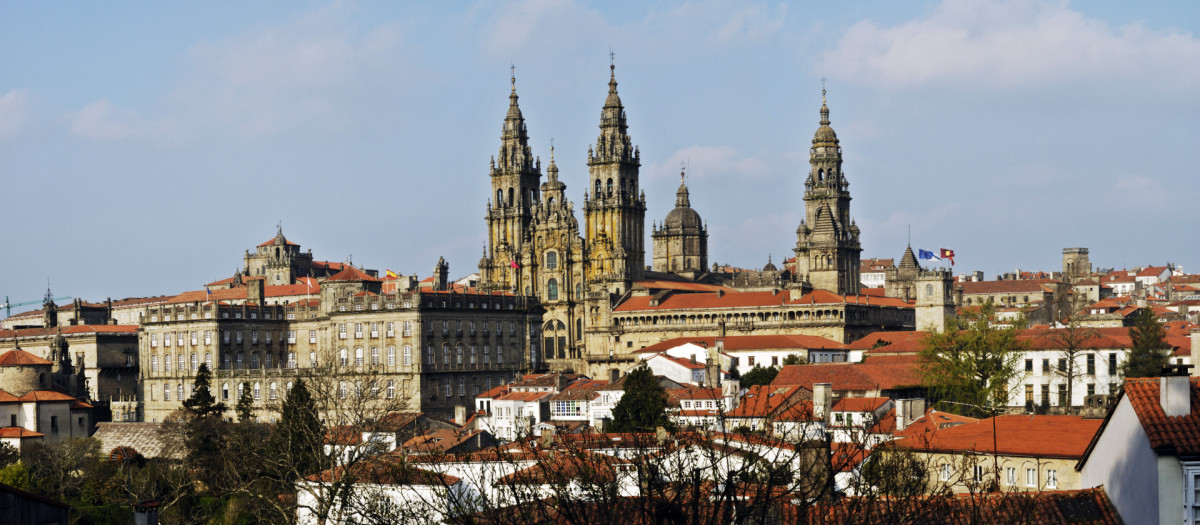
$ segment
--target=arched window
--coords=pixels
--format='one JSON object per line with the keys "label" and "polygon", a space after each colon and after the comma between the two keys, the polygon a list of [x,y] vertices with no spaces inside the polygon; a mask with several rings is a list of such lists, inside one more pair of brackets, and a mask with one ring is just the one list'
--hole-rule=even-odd
{"label": "arched window", "polygon": [[514,192],[513,188],[509,188],[508,193],[508,205],[509,207],[513,206],[514,202]]}
{"label": "arched window", "polygon": [[450,357],[449,346],[448,344],[443,344],[442,348],[443,356],[443,364],[448,365],[450,361]]}
{"label": "arched window", "polygon": [[925,293],[927,298],[933,296],[933,288],[931,284],[927,284],[926,287]]}
{"label": "arched window", "polygon": [[545,254],[545,264],[547,269],[557,269],[557,253],[553,251],[550,251]]}
{"label": "arched window", "polygon": [[598,198],[602,197],[602,184],[599,178],[595,182],[595,193],[594,198]]}
{"label": "arched window", "polygon": [[212,354],[211,352],[206,352],[205,357],[205,363],[209,370],[211,371],[213,367]]}
{"label": "arched window", "polygon": [[186,364],[185,358],[184,354],[177,354],[177,370],[181,372],[185,370]]}
{"label": "arched window", "polygon": [[499,207],[503,207],[504,200],[503,197],[503,190],[501,189],[497,189],[496,202],[496,206]]}
{"label": "arched window", "polygon": [[611,178],[607,180],[607,194],[610,198],[613,194],[613,181]]}
{"label": "arched window", "polygon": [[818,171],[818,181],[823,181],[824,179],[824,170],[822,169]]}
{"label": "arched window", "polygon": [[[378,347],[371,347],[371,365],[378,365],[380,360],[380,351]],[[393,353],[394,356],[394,350]]]}
{"label": "arched window", "polygon": [[556,279],[552,278],[547,281],[547,299],[552,301],[558,299],[558,284]]}
{"label": "arched window", "polygon": [[549,197],[547,200],[548,206],[552,207],[554,204],[554,199],[553,197]]}
{"label": "arched window", "polygon": [[341,348],[339,351],[339,362],[342,367],[348,365],[348,352],[346,348]]}
{"label": "arched window", "polygon": [[257,400],[261,399],[261,387],[260,383],[256,382],[253,387],[253,399],[257,401]]}
{"label": "arched window", "polygon": [[355,366],[359,366],[363,365],[364,355],[364,351],[362,347],[356,347],[355,352]]}
{"label": "arched window", "polygon": [[222,388],[222,392],[221,392],[223,401],[224,400],[228,400],[229,398],[229,383],[223,383]]}
{"label": "arched window", "polygon": [[576,285],[576,299],[578,300],[582,300],[582,286],[579,282]]}
{"label": "arched window", "polygon": [[179,400],[183,400],[184,398],[184,387],[183,383],[179,383],[177,386],[177,395]]}
{"label": "arched window", "polygon": [[277,399],[277,386],[275,382],[271,382],[269,388],[269,399],[273,400]]}
{"label": "arched window", "polygon": [[461,343],[456,345],[456,365],[462,365],[463,361],[463,347]]}

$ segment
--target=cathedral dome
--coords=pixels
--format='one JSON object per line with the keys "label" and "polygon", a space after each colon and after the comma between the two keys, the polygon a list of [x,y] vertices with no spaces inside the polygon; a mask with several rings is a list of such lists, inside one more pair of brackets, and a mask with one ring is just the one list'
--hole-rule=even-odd
{"label": "cathedral dome", "polygon": [[814,135],[813,144],[828,143],[838,144],[838,140],[835,132],[830,125],[829,114],[829,110],[826,104],[825,97],[825,91],[822,89],[822,106],[820,112],[821,116],[820,125]]}
{"label": "cathedral dome", "polygon": [[702,229],[702,223],[700,215],[694,209],[690,208],[689,192],[683,179],[683,173],[681,173],[681,184],[677,192],[677,198],[676,207],[668,213],[663,224],[664,229],[671,231],[679,231],[684,230],[690,232],[698,231]]}

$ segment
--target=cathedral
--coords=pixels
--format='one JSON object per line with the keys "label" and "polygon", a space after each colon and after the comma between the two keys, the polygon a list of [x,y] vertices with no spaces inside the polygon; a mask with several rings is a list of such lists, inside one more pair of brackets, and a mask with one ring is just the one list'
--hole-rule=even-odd
{"label": "cathedral", "polygon": [[540,158],[533,156],[513,77],[499,151],[490,166],[491,193],[486,210],[488,242],[479,264],[481,289],[538,297],[545,309],[541,330],[530,349],[532,365],[542,369],[570,370],[598,377],[614,377],[633,361],[632,352],[670,337],[725,334],[727,330],[760,333],[805,333],[845,341],[881,329],[912,329],[915,322],[912,301],[882,296],[860,296],[860,230],[850,217],[849,184],[842,169],[842,150],[831,123],[823,89],[819,124],[811,143],[809,172],[804,178],[804,218],[796,231],[795,258],[783,263],[783,271],[770,262],[760,271],[731,271],[708,265],[708,230],[699,213],[690,207],[689,190],[682,174],[673,209],[653,224],[651,266],[646,266],[645,239],[646,194],[639,187],[640,152],[628,132],[627,114],[618,92],[614,68],[611,64],[607,95],[601,109],[599,134],[587,153],[588,178],[583,189],[583,224],[581,229],[551,148],[544,180]]}

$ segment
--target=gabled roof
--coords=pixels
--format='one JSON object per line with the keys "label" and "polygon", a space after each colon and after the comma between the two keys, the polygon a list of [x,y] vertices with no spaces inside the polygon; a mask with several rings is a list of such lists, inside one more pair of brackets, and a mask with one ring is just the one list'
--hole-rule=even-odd
{"label": "gabled roof", "polygon": [[[755,385],[750,387],[741,398],[737,407],[727,413],[725,417],[734,418],[753,418],[770,417],[782,411],[790,409],[795,405],[799,405],[807,398],[811,399],[811,394],[806,392],[798,386]],[[807,412],[811,413],[811,403]]]}
{"label": "gabled roof", "polygon": [[816,383],[830,383],[833,391],[885,390],[919,385],[921,381],[919,368],[915,365],[906,364],[838,363],[823,363],[803,365],[787,365],[782,368],[771,385],[797,385],[811,390]]}
{"label": "gabled roof", "polygon": [[[808,335],[739,335],[723,337],[723,346],[725,352],[747,350],[780,349],[842,349],[847,348],[845,344],[826,338]],[[657,353],[688,344],[711,348],[716,348],[717,337],[680,337],[671,339],[649,346],[637,351],[636,353]]]}
{"label": "gabled roof", "polygon": [[505,401],[528,402],[540,401],[549,397],[554,394],[551,392],[510,392],[495,398],[495,401]]}
{"label": "gabled roof", "polygon": [[77,399],[69,395],[57,391],[39,390],[35,390],[27,393],[18,399],[22,402],[75,402]]}
{"label": "gabled roof", "polygon": [[1085,419],[1079,416],[1053,415],[1003,415],[971,423],[935,430],[929,433],[904,438],[895,442],[897,447],[926,452],[960,452],[997,453],[1004,455],[1072,459],[1078,459],[1082,457],[1102,423],[1100,419]]}
{"label": "gabled roof", "polygon": [[979,421],[978,419],[947,412],[942,412],[931,409],[923,416],[913,421],[906,426],[904,430],[900,431],[895,434],[896,438],[905,437],[911,437],[932,432],[937,430]]}
{"label": "gabled roof", "polygon": [[840,412],[873,412],[891,400],[887,397],[842,397],[830,410]]}
{"label": "gabled roof", "polygon": [[76,335],[99,334],[136,334],[138,329],[137,325],[69,325],[71,326],[26,328],[6,330],[0,330],[0,340],[15,337],[24,338],[51,337],[55,336],[60,332],[67,337]]}
{"label": "gabled roof", "polygon": [[19,366],[42,365],[53,365],[51,361],[44,359],[22,349],[12,349],[0,355],[0,366]]}
{"label": "gabled roof", "polygon": [[0,429],[0,438],[9,438],[13,439],[26,438],[44,437],[44,434],[40,433],[20,427],[4,427]]}
{"label": "gabled roof", "polygon": [[964,294],[1026,293],[1033,293],[1050,292],[1046,285],[1059,284],[1059,281],[1048,279],[1025,279],[1023,280],[966,281],[956,284],[956,287],[961,287]]}
{"label": "gabled roof", "polygon": [[921,343],[929,333],[925,331],[882,331],[870,334],[846,345],[846,348],[854,350],[869,350],[873,352],[906,353],[915,353],[920,351],[922,347]]}
{"label": "gabled roof", "polygon": [[1191,386],[1191,411],[1189,415],[1170,417],[1165,416],[1160,399],[1160,378],[1135,378],[1127,379],[1122,394],[1128,398],[1150,442],[1151,448],[1159,452],[1173,453],[1177,455],[1200,455],[1200,378],[1193,377],[1189,379]]}
{"label": "gabled roof", "polygon": [[366,273],[350,265],[346,265],[342,270],[326,279],[327,282],[381,282],[381,280]]}

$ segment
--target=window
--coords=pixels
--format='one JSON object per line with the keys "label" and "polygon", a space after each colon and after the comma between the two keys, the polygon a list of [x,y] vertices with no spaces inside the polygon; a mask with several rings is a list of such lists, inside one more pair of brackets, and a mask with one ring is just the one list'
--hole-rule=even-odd
{"label": "window", "polygon": [[465,394],[465,379],[460,376],[458,383],[458,396],[462,398]]}
{"label": "window", "polygon": [[1026,468],[1026,487],[1037,487],[1037,470],[1034,468]]}
{"label": "window", "polygon": [[444,389],[445,397],[450,398],[452,395],[451,379],[445,379],[444,384]]}
{"label": "window", "polygon": [[259,360],[259,353],[255,352],[251,354],[251,369],[258,369],[260,361]]}
{"label": "window", "polygon": [[314,345],[317,341],[316,334],[316,330],[310,330],[309,333],[309,343]]}
{"label": "window", "polygon": [[1041,385],[1041,405],[1046,406],[1050,405],[1050,385]]}
{"label": "window", "polygon": [[177,354],[177,371],[181,372],[185,371],[186,367],[186,363],[184,354]]}
{"label": "window", "polygon": [[940,481],[949,481],[951,477],[951,472],[952,468],[950,464],[942,464],[940,469],[939,478]]}
{"label": "window", "polygon": [[1108,356],[1108,374],[1111,376],[1117,373],[1117,353],[1110,353]]}
{"label": "window", "polygon": [[371,347],[371,365],[375,366],[379,364],[380,360],[380,351],[378,347]]}
{"label": "window", "polygon": [[1067,392],[1067,384],[1058,384],[1058,405],[1066,407],[1067,406],[1071,406],[1071,401],[1068,397]]}
{"label": "window", "polygon": [[225,382],[222,386],[222,390],[221,395],[222,395],[222,399],[227,400],[229,399],[229,384]]}
{"label": "window", "polygon": [[348,366],[348,350],[345,348],[340,348],[339,351],[339,364],[342,366]]}
{"label": "window", "polygon": [[1046,471],[1046,488],[1057,488],[1057,471],[1052,469]]}
{"label": "window", "polygon": [[1095,395],[1095,384],[1090,383],[1086,385],[1086,390],[1087,394],[1085,395],[1090,396]]}
{"label": "window", "polygon": [[181,382],[177,386],[177,391],[179,401],[184,399],[184,386]]}
{"label": "window", "polygon": [[982,465],[973,465],[973,481],[976,483],[983,483],[984,468]]}
{"label": "window", "polygon": [[230,331],[228,330],[224,330],[222,336],[222,341],[225,345],[230,343]]}
{"label": "window", "polygon": [[207,345],[211,345],[212,336],[212,332],[210,330],[206,330],[205,332],[204,330],[204,344]]}
{"label": "window", "polygon": [[158,365],[159,359],[157,354],[151,356],[151,372],[157,372],[158,370]]}
{"label": "window", "polygon": [[471,345],[470,348],[470,354],[469,359],[470,359],[469,363],[472,365],[475,365],[477,361],[476,360],[476,350],[477,350],[475,345]]}
{"label": "window", "polygon": [[545,263],[547,269],[557,269],[557,254],[553,251],[548,251],[545,256]]}
{"label": "window", "polygon": [[1181,462],[1185,481],[1184,494],[1184,505],[1185,523],[1192,524],[1200,523],[1200,464],[1193,462]]}
{"label": "window", "polygon": [[150,337],[150,346],[153,347],[157,347],[157,334],[151,334]]}
{"label": "window", "polygon": [[753,356],[748,356],[747,361],[749,367],[753,367],[755,364],[755,357]]}
{"label": "window", "polygon": [[1006,484],[1010,486],[1015,486],[1017,481],[1016,471],[1016,467],[1006,467]]}
{"label": "window", "polygon": [[163,387],[163,395],[164,401],[170,401],[171,399],[171,392],[170,385],[168,384],[164,384]]}
{"label": "window", "polygon": [[449,365],[450,361],[450,353],[448,344],[443,344],[442,348],[443,360],[443,365]]}
{"label": "window", "polygon": [[463,347],[461,343],[456,345],[456,365],[463,365]]}
{"label": "window", "polygon": [[1067,364],[1067,359],[1065,358],[1060,358],[1058,361],[1058,370],[1061,372],[1066,372],[1068,371]]}
{"label": "window", "polygon": [[227,353],[225,353],[223,360],[224,364],[223,368],[227,370],[231,368],[231,355]]}
{"label": "window", "polygon": [[395,397],[395,385],[394,380],[387,380],[386,392],[386,396],[389,400]]}
{"label": "window", "polygon": [[211,352],[206,352],[204,359],[205,364],[210,371],[213,369],[213,360]]}
{"label": "window", "polygon": [[558,283],[556,279],[552,278],[547,281],[547,300],[554,301],[552,300],[558,300],[559,291],[558,293]]}
{"label": "window", "polygon": [[1025,362],[1025,371],[1028,372],[1033,372],[1034,368],[1033,359],[1026,359]]}
{"label": "window", "polygon": [[291,369],[295,369],[297,366],[297,354],[294,352],[289,352],[288,355],[287,368]]}
{"label": "window", "polygon": [[432,345],[427,345],[427,364],[435,364],[435,356],[434,349]]}
{"label": "window", "polygon": [[403,348],[403,355],[402,357],[404,366],[411,366],[412,362],[412,347],[409,345],[405,345]]}
{"label": "window", "polygon": [[485,344],[483,347],[483,361],[482,361],[484,365],[490,365],[490,359],[489,346]]}
{"label": "window", "polygon": [[392,367],[396,366],[396,350],[395,346],[390,345],[387,349],[387,366]]}
{"label": "window", "polygon": [[177,332],[177,340],[178,346],[183,346],[184,344],[184,332]]}
{"label": "window", "polygon": [[194,371],[198,369],[198,355],[194,353],[192,353],[190,357],[191,370]]}
{"label": "window", "polygon": [[403,330],[402,335],[406,337],[411,335],[412,321],[404,321],[402,327],[403,325]]}
{"label": "window", "polygon": [[273,359],[272,354],[268,353],[265,356],[265,368],[269,368],[268,369],[273,367]]}
{"label": "window", "polygon": [[1050,367],[1050,359],[1042,359],[1042,366],[1041,370],[1043,375],[1049,374],[1051,370]]}
{"label": "window", "polygon": [[258,331],[256,330],[252,330],[251,333],[251,344],[258,344]]}
{"label": "window", "polygon": [[243,332],[239,330],[239,331],[236,332],[235,336],[235,340],[237,344],[242,344],[243,342]]}
{"label": "window", "polygon": [[378,326],[378,322],[370,322],[370,338],[379,338]]}
{"label": "window", "polygon": [[296,332],[293,330],[289,330],[287,333],[287,343],[290,344],[295,344],[296,342]]}
{"label": "window", "polygon": [[1096,372],[1095,356],[1089,353],[1086,357],[1086,373],[1089,375],[1094,375]]}
{"label": "window", "polygon": [[339,323],[338,326],[338,339],[345,339],[347,334],[347,328],[345,323]]}
{"label": "window", "polygon": [[260,383],[256,382],[253,387],[253,399],[257,401],[257,400],[261,399],[261,388]]}
{"label": "window", "polygon": [[779,360],[778,356],[772,356],[771,360],[772,362],[772,366],[778,366],[779,364]]}
{"label": "window", "polygon": [[363,336],[363,324],[361,323],[356,323],[355,326],[355,338],[362,338]]}
{"label": "window", "polygon": [[394,337],[395,333],[395,322],[387,322],[386,327],[386,337]]}
{"label": "window", "polygon": [[164,334],[163,341],[163,346],[168,347],[172,346],[172,334],[169,332]]}
{"label": "window", "polygon": [[310,367],[316,367],[318,364],[317,356],[316,352],[311,352],[311,350],[309,354],[310,362]]}
{"label": "window", "polygon": [[362,366],[364,361],[364,351],[362,347],[355,347],[355,366]]}
{"label": "window", "polygon": [[501,347],[497,347],[496,358],[496,362],[498,365],[502,365],[504,361],[503,348]]}
{"label": "window", "polygon": [[1034,388],[1032,384],[1026,384],[1024,389],[1025,395],[1025,401],[1027,408],[1031,409],[1034,402]]}

